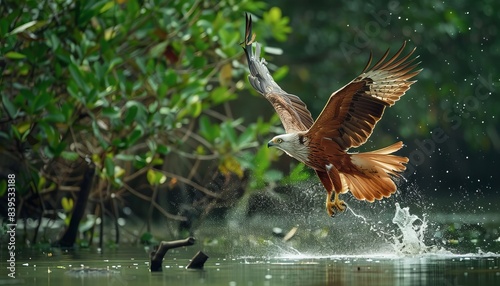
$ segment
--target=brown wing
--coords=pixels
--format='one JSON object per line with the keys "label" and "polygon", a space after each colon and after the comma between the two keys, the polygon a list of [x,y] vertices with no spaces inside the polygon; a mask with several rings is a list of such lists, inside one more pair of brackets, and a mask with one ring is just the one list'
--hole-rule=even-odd
{"label": "brown wing", "polygon": [[371,134],[376,124],[381,118],[386,107],[391,106],[404,94],[415,81],[408,81],[422,70],[414,70],[419,63],[411,64],[416,58],[409,59],[415,50],[410,51],[406,56],[399,57],[406,45],[406,41],[393,57],[386,61],[389,49],[384,55],[373,67],[369,68],[372,59],[372,55],[361,75],[345,86],[331,95],[329,100],[317,120],[308,132],[309,136],[318,140],[329,139],[337,143],[342,150],[346,150],[352,147],[357,147],[365,143]]}
{"label": "brown wing", "polygon": [[251,16],[247,15],[246,20],[246,27],[244,49],[249,67],[250,73],[248,77],[251,85],[271,103],[275,109],[287,133],[308,130],[313,124],[313,120],[311,114],[303,101],[295,95],[289,94],[280,88],[269,73],[264,59],[260,58],[261,48],[260,44],[256,42],[255,55],[252,48],[252,44],[254,40],[255,36],[252,32],[252,23]]}

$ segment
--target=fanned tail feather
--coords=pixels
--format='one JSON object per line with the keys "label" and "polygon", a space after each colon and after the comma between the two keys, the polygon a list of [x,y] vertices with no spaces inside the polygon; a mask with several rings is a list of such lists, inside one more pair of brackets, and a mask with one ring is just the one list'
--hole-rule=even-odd
{"label": "fanned tail feather", "polygon": [[357,199],[372,202],[376,199],[379,200],[385,197],[388,197],[395,192],[397,189],[392,177],[400,177],[402,172],[406,169],[405,165],[408,161],[408,158],[391,154],[402,148],[403,142],[398,142],[387,147],[377,150],[363,153],[351,154],[351,162],[358,168],[359,172],[349,173],[340,173],[341,179],[348,187],[351,192]]}

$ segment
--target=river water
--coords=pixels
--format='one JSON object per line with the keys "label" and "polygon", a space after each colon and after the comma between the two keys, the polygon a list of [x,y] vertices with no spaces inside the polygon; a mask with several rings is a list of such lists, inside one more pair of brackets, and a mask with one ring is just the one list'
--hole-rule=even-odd
{"label": "river water", "polygon": [[498,256],[473,254],[467,255],[437,255],[429,254],[404,257],[392,254],[318,257],[297,256],[260,258],[252,257],[210,257],[203,270],[189,270],[185,269],[193,253],[185,249],[168,252],[161,272],[153,273],[149,272],[149,261],[141,250],[129,251],[118,251],[112,255],[110,259],[99,259],[92,253],[81,253],[77,255],[60,254],[46,259],[29,259],[17,266],[15,280],[4,275],[0,279],[0,285],[147,285],[333,285],[500,285],[500,260]]}
{"label": "river water", "polygon": [[[1,249],[0,285],[227,285],[231,286],[280,285],[441,285],[445,286],[474,285],[500,285],[499,224],[498,208],[493,206],[475,211],[455,212],[442,207],[432,212],[414,205],[410,207],[390,201],[367,210],[350,201],[350,212],[334,218],[329,218],[320,210],[308,214],[253,216],[234,214],[225,220],[206,221],[196,234],[197,242],[192,246],[169,250],[166,255],[160,272],[151,273],[149,269],[149,257],[150,247],[123,242],[117,247],[107,247],[100,251],[94,247],[70,251],[66,251],[55,248],[18,248],[16,255],[15,278],[11,278],[7,269],[5,247]],[[191,270],[185,269],[191,258],[200,250],[210,256],[202,270]]]}

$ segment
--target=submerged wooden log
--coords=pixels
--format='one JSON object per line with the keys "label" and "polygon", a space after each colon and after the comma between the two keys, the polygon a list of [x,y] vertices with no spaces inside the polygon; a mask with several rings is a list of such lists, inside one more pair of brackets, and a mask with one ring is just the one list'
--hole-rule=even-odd
{"label": "submerged wooden log", "polygon": [[169,241],[162,241],[159,245],[150,255],[151,260],[150,269],[153,272],[157,272],[162,270],[162,262],[164,257],[166,253],[169,249],[192,245],[195,243],[195,239],[193,237],[189,237],[183,240]]}
{"label": "submerged wooden log", "polygon": [[203,269],[204,264],[209,257],[201,251],[199,251],[192,259],[190,263],[185,267],[188,269]]}

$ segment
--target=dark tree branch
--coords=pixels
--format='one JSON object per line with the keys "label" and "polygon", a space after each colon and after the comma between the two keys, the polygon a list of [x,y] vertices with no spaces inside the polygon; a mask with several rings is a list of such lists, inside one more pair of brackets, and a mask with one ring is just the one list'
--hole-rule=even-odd
{"label": "dark tree branch", "polygon": [[189,237],[183,240],[169,241],[162,241],[158,247],[150,254],[151,259],[151,263],[150,268],[152,272],[158,272],[162,270],[162,262],[164,257],[166,253],[169,249],[192,245],[195,243],[195,239],[193,237]]}

